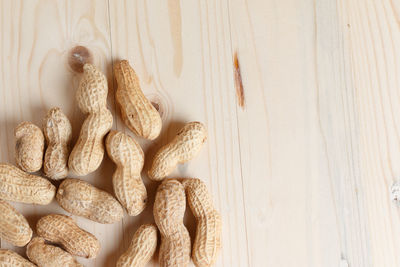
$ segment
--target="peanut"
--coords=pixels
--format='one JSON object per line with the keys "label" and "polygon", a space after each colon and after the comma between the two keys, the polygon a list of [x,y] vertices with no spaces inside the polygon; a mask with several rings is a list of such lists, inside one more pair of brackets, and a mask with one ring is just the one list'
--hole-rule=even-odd
{"label": "peanut", "polygon": [[135,233],[132,239],[130,246],[126,252],[120,256],[117,262],[116,267],[144,267],[150,260],[155,252],[157,244],[157,229],[154,225],[150,224],[145,224],[140,227]]}
{"label": "peanut", "polygon": [[31,239],[32,235],[32,230],[29,225],[29,224],[23,215],[21,214],[9,204],[7,202],[0,200],[0,238],[7,241],[15,246],[21,247],[26,245]]}
{"label": "peanut", "polygon": [[67,178],[61,183],[57,192],[56,198],[60,206],[67,211],[75,215],[84,217],[97,222],[105,224],[115,223],[121,220],[123,216],[123,209],[117,200],[113,196],[108,193],[93,186],[88,183],[78,179],[73,179]]}
{"label": "peanut", "polygon": [[72,255],[88,258],[94,258],[97,256],[100,249],[100,243],[94,235],[80,228],[73,219],[65,215],[57,214],[51,214],[41,218],[37,224],[37,234],[46,240],[60,245],[64,249]]}
{"label": "peanut", "polygon": [[0,249],[0,267],[35,267],[36,265],[27,260],[15,252],[12,251],[7,249]]}
{"label": "peanut", "polygon": [[179,267],[187,266],[190,261],[190,246],[191,246],[189,233],[183,223],[183,219],[186,206],[186,201],[184,188],[182,184],[175,180],[171,180],[167,179],[158,187],[155,200],[153,212],[155,221],[161,234],[161,244],[159,254],[159,258],[160,266],[165,267],[173,266]]}
{"label": "peanut", "polygon": [[68,146],[72,136],[72,130],[71,125],[68,119],[62,112],[58,107],[49,110],[43,122],[44,133],[47,143],[47,148],[45,153],[44,164],[44,172],[47,177],[57,180],[62,179],[66,177],[68,173],[68,165],[67,167],[69,153]]}
{"label": "peanut", "polygon": [[112,159],[117,166],[117,168],[113,175],[113,186],[116,197],[125,208],[130,216],[135,216],[142,212],[146,206],[147,198],[147,192],[141,177],[141,173],[144,162],[144,154],[139,144],[130,136],[121,132],[111,131],[106,138],[106,146],[109,157]]}
{"label": "peanut", "polygon": [[115,64],[114,71],[118,86],[116,94],[116,98],[121,110],[121,115],[122,119],[129,129],[137,135],[144,138],[153,140],[159,136],[161,130],[162,124],[161,118],[158,112],[151,103],[144,95],[140,87],[139,80],[133,68],[129,64],[128,60],[123,60]]}
{"label": "peanut", "polygon": [[207,267],[212,266],[215,262],[221,247],[221,216],[215,209],[212,202],[212,198],[207,189],[206,185],[199,179],[183,179],[182,183],[185,189],[189,205],[197,221],[197,229],[192,251],[192,256],[194,264],[198,267]]}
{"label": "peanut", "polygon": [[34,237],[28,245],[26,251],[27,257],[39,267],[83,267],[72,255],[60,248],[52,245],[45,244],[45,240],[40,237]]}
{"label": "peanut", "polygon": [[34,175],[27,173],[12,165],[4,163],[0,163],[0,199],[11,201],[20,202],[31,204],[47,205],[53,200],[56,190],[55,186],[50,183],[47,179]]}
{"label": "peanut", "polygon": [[205,126],[199,122],[190,122],[185,125],[178,133],[174,139],[168,144],[162,147],[155,155],[151,168],[148,173],[149,178],[156,181],[159,181],[163,179],[175,169],[178,163],[184,163],[194,158],[199,152],[207,137]]}
{"label": "peanut", "polygon": [[113,121],[112,113],[108,110],[106,105],[108,89],[106,77],[97,69],[92,64],[86,63],[83,68],[84,72],[77,91],[76,96],[79,107],[83,113],[88,114],[81,128],[79,137],[70,155],[68,164],[70,169],[76,174],[80,176],[86,175],[96,170],[100,165],[103,159],[104,151],[103,139],[112,127]]}
{"label": "peanut", "polygon": [[44,143],[44,137],[41,129],[37,126],[29,122],[22,122],[16,127],[14,132],[16,140],[15,152],[16,154],[16,162],[19,167],[23,170],[27,172],[35,172],[40,170],[42,166],[43,159]]}

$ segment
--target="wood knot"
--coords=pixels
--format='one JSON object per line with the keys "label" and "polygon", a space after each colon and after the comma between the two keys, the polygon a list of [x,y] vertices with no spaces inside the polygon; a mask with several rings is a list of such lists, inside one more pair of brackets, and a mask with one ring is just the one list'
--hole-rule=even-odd
{"label": "wood knot", "polygon": [[71,69],[75,72],[82,73],[83,71],[83,65],[86,63],[92,63],[93,59],[91,54],[89,50],[86,47],[82,46],[76,46],[69,51],[68,59],[68,63]]}

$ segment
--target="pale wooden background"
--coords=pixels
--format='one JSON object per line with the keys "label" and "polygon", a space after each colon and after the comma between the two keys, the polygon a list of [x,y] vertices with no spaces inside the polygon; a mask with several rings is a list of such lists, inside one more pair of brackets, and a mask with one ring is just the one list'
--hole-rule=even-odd
{"label": "pale wooden background", "polygon": [[[109,106],[115,115],[114,129],[126,131],[115,108],[115,84],[111,70],[114,60],[128,58],[139,75],[146,95],[159,105],[164,123],[162,136],[153,144],[140,139],[148,158],[152,158],[156,149],[169,140],[185,121],[200,120],[208,126],[209,138],[199,157],[178,169],[174,175],[203,178],[214,195],[214,203],[223,216],[223,248],[216,266],[320,267],[400,266],[400,210],[391,202],[389,188],[400,176],[400,2],[396,0],[313,0],[137,1],[104,0],[94,1],[24,1],[0,0],[0,161],[14,162],[13,128],[21,121],[26,120],[39,124],[49,107],[60,106],[72,121],[75,139],[84,118],[73,100],[79,76],[68,67],[68,52],[78,44],[87,47],[93,55],[94,62],[107,72],[109,79]],[[140,224],[153,221],[150,205],[143,214],[114,225],[102,225],[77,217],[79,225],[93,233],[102,241],[101,255],[95,260],[78,259],[87,266],[112,266],[128,245],[132,235]],[[115,166],[106,157],[101,169],[84,179],[112,193],[111,176]],[[46,207],[13,204],[27,217],[33,227],[40,216],[52,212],[64,212],[55,202]],[[245,102],[243,108],[238,105],[234,80],[233,55],[237,52],[242,76]],[[144,176],[152,202],[157,184],[151,182]],[[193,237],[195,227],[190,215],[186,221]],[[23,254],[25,249],[11,248]],[[4,241],[1,247],[11,247]],[[156,266],[156,259],[148,266]]]}

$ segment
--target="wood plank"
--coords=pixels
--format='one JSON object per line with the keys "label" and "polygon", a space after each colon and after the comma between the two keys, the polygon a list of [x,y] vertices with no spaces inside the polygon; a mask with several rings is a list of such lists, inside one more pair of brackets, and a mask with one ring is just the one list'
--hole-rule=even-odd
{"label": "wood plank", "polygon": [[[0,122],[2,126],[0,129],[1,161],[15,163],[14,156],[14,144],[13,129],[20,122],[26,120],[41,125],[41,121],[48,109],[54,106],[60,106],[72,122],[74,139],[76,139],[84,117],[75,103],[75,91],[80,77],[70,69],[68,62],[69,51],[77,45],[85,46],[91,51],[95,64],[101,67],[104,71],[108,71],[111,60],[111,49],[107,1],[83,1],[0,1],[1,22],[0,41],[0,83],[1,89]],[[87,266],[109,266],[115,263],[118,255],[113,252],[119,243],[117,237],[122,231],[122,224],[108,225],[102,225],[74,216],[80,226],[96,235],[99,239],[103,246],[99,257],[94,260],[77,259]],[[66,213],[54,200],[49,206],[36,206],[12,203],[15,207],[25,215],[33,228],[40,217],[51,212]],[[112,193],[111,176],[114,166],[107,160],[100,169],[84,179]],[[2,247],[10,248],[24,255],[26,248],[14,248],[3,241]],[[109,100],[114,99],[112,90],[109,95]],[[110,101],[110,107],[114,101]]]}
{"label": "wood plank", "polygon": [[399,6],[392,1],[300,1],[260,2],[239,0],[230,2],[233,49],[238,52],[244,86],[245,106],[243,110],[238,107],[238,119],[248,235],[250,247],[249,251],[251,266],[263,265],[268,266],[399,266],[399,260],[397,255],[399,224],[398,208],[390,202],[389,188],[399,177],[396,163],[399,159],[397,117],[398,103],[398,55],[396,48],[400,39],[398,30]]}
{"label": "wood plank", "polygon": [[[128,58],[140,77],[144,92],[152,101],[157,103],[163,116],[164,127],[162,137],[153,144],[140,140],[146,152],[146,157],[151,158],[157,148],[171,139],[184,122],[196,120],[204,122],[208,128],[209,137],[205,148],[197,159],[180,167],[171,177],[200,177],[207,183],[214,196],[214,201],[218,209],[222,212],[223,222],[223,250],[215,266],[247,266],[248,262],[245,220],[242,195],[238,135],[236,120],[235,95],[231,65],[231,50],[227,4],[202,1],[198,3],[171,0],[167,2],[130,1],[110,1],[110,13],[113,60]],[[138,227],[137,218],[124,219],[124,242],[121,250],[126,248],[134,231]],[[195,227],[193,220],[189,215],[186,222],[193,239]],[[156,184],[148,183],[152,201]],[[150,211],[146,210],[142,216],[147,220],[152,220]],[[117,128],[127,131],[122,124],[118,118]]]}

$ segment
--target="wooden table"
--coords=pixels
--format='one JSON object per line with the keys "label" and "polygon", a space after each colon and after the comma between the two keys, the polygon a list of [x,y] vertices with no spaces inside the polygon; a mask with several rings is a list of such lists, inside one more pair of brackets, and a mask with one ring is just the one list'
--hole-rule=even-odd
{"label": "wooden table", "polygon": [[[146,154],[146,170],[156,150],[171,139],[183,123],[196,120],[204,122],[208,129],[208,141],[198,158],[178,168],[172,177],[198,177],[204,180],[214,196],[214,203],[223,216],[223,248],[216,266],[333,267],[400,266],[400,210],[391,200],[390,187],[400,176],[400,3],[394,0],[329,0],[307,1],[294,0],[158,1],[83,0],[69,1],[23,1],[1,0],[0,8],[0,161],[15,163],[13,129],[21,121],[30,121],[39,124],[49,108],[59,105],[71,120],[75,141],[84,117],[76,105],[74,94],[80,77],[69,65],[72,48],[84,45],[90,52],[95,64],[107,73],[109,84],[108,105],[114,115],[114,128],[133,135],[122,123],[115,101],[116,84],[112,71],[112,64],[120,59],[128,59],[139,75],[144,92],[159,109],[164,123],[162,135],[154,142],[139,140]],[[153,222],[151,204],[142,214],[112,225],[103,225],[75,216],[80,226],[96,235],[102,243],[101,255],[94,260],[78,259],[87,266],[112,266],[127,247],[134,232],[142,223]],[[106,156],[97,172],[83,179],[112,193],[111,178],[115,166]],[[67,213],[54,202],[44,207],[12,203],[28,218],[32,228],[41,216],[52,212]],[[157,184],[149,181],[143,173],[152,204]],[[194,220],[189,212],[185,221],[193,238],[195,230]],[[26,248],[11,248],[24,255]],[[158,265],[156,257],[149,266]],[[12,247],[3,240],[2,247]],[[239,67],[234,66],[236,53]]]}

